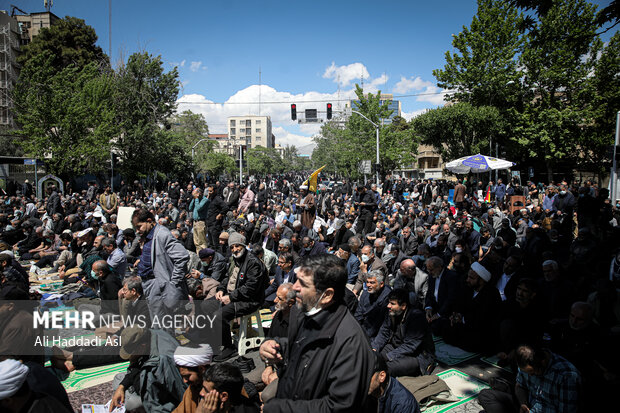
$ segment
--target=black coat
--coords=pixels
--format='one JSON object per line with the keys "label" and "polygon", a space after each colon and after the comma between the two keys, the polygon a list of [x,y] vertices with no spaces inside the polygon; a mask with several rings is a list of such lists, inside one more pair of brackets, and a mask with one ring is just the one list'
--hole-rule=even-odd
{"label": "black coat", "polygon": [[458,298],[459,281],[458,276],[456,273],[450,270],[444,270],[440,282],[438,292],[438,299],[436,300],[434,295],[435,285],[437,279],[433,277],[429,277],[428,284],[428,289],[425,300],[425,308],[431,307],[435,313],[439,313],[442,317],[447,317],[451,316]]}
{"label": "black coat", "polygon": [[388,297],[391,291],[390,287],[385,286],[380,294],[371,294],[366,291],[363,292],[361,296],[354,316],[360,324],[370,339],[373,339],[379,331],[383,323],[388,312],[387,306],[388,302]]}
{"label": "black coat", "polygon": [[[217,228],[221,228],[223,220],[225,216],[228,211],[228,204],[223,200],[221,196],[217,195],[210,201],[209,207],[207,211],[206,224],[210,229]],[[218,215],[222,215],[221,216],[220,220],[215,219]]]}
{"label": "black coat", "polygon": [[[331,306],[314,316],[307,317],[294,307],[290,312],[288,338],[278,339],[285,363],[279,370],[279,383],[276,396],[264,405],[264,413],[289,412],[303,413],[330,412],[350,412],[361,411],[366,399],[374,365],[374,356],[364,332],[343,304]],[[312,331],[309,339],[298,342],[298,338],[306,336],[308,331]],[[290,354],[299,354],[299,358],[292,358]]]}
{"label": "black coat", "polygon": [[[281,267],[277,266],[273,282],[268,286],[265,292],[265,296],[266,296],[265,300],[270,302],[274,301],[276,296],[277,290],[284,282],[284,275],[282,272]],[[297,278],[296,277],[295,268],[292,268],[288,275],[288,283],[294,284]]]}
{"label": "black coat", "polygon": [[431,330],[423,311],[408,307],[401,320],[398,324],[394,324],[395,319],[388,314],[385,318],[380,330],[376,337],[371,341],[372,348],[379,352],[389,343],[395,348],[386,354],[388,361],[393,361],[403,357],[417,357],[420,368],[420,372],[425,372],[430,364],[434,361],[434,357],[435,350]]}
{"label": "black coat", "polygon": [[222,279],[217,291],[227,292],[227,287],[230,276],[235,267],[239,267],[240,269],[234,290],[229,294],[231,302],[263,303],[265,291],[268,283],[268,276],[266,268],[262,262],[258,258],[247,250],[241,262],[237,262],[233,257],[233,263],[229,267],[228,275]]}

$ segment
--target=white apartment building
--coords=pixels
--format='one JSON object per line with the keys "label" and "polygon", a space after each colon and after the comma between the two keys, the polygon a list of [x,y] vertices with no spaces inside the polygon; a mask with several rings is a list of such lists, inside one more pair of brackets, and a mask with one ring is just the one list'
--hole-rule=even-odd
{"label": "white apartment building", "polygon": [[248,150],[259,146],[270,148],[275,147],[275,137],[272,133],[272,124],[270,116],[246,115],[248,116],[233,116],[228,118],[228,136],[230,146],[237,147],[240,145],[247,145]]}

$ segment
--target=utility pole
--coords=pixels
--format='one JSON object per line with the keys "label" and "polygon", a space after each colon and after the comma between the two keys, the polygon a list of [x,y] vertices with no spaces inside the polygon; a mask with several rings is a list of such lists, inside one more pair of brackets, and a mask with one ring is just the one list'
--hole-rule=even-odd
{"label": "utility pole", "polygon": [[243,145],[239,145],[239,160],[240,176],[239,181],[241,186],[243,183]]}
{"label": "utility pole", "polygon": [[376,132],[376,184],[378,188],[380,184],[379,181],[379,172],[378,168],[379,164],[379,133],[380,125],[377,124],[372,121],[360,112],[351,109],[351,113],[355,113],[359,115],[375,126]]}

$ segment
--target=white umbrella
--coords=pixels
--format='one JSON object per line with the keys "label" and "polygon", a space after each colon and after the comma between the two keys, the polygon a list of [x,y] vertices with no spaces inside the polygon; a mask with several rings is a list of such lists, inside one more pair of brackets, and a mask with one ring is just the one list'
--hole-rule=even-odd
{"label": "white umbrella", "polygon": [[515,163],[505,160],[487,156],[486,155],[476,154],[477,155],[467,156],[454,160],[446,164],[446,169],[454,173],[461,174],[466,174],[470,172],[477,173],[485,172],[491,170],[508,169],[515,165]]}

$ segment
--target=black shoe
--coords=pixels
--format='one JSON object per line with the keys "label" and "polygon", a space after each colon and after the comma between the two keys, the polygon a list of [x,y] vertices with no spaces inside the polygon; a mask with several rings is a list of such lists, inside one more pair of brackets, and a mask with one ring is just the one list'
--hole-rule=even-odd
{"label": "black shoe", "polygon": [[237,355],[237,350],[233,347],[227,347],[223,349],[221,353],[213,358],[214,363],[215,362],[222,362],[228,360],[233,357]]}
{"label": "black shoe", "polygon": [[242,373],[248,373],[251,371],[255,368],[255,364],[253,360],[253,359],[242,356],[239,357],[230,363],[236,366],[240,369]]}

